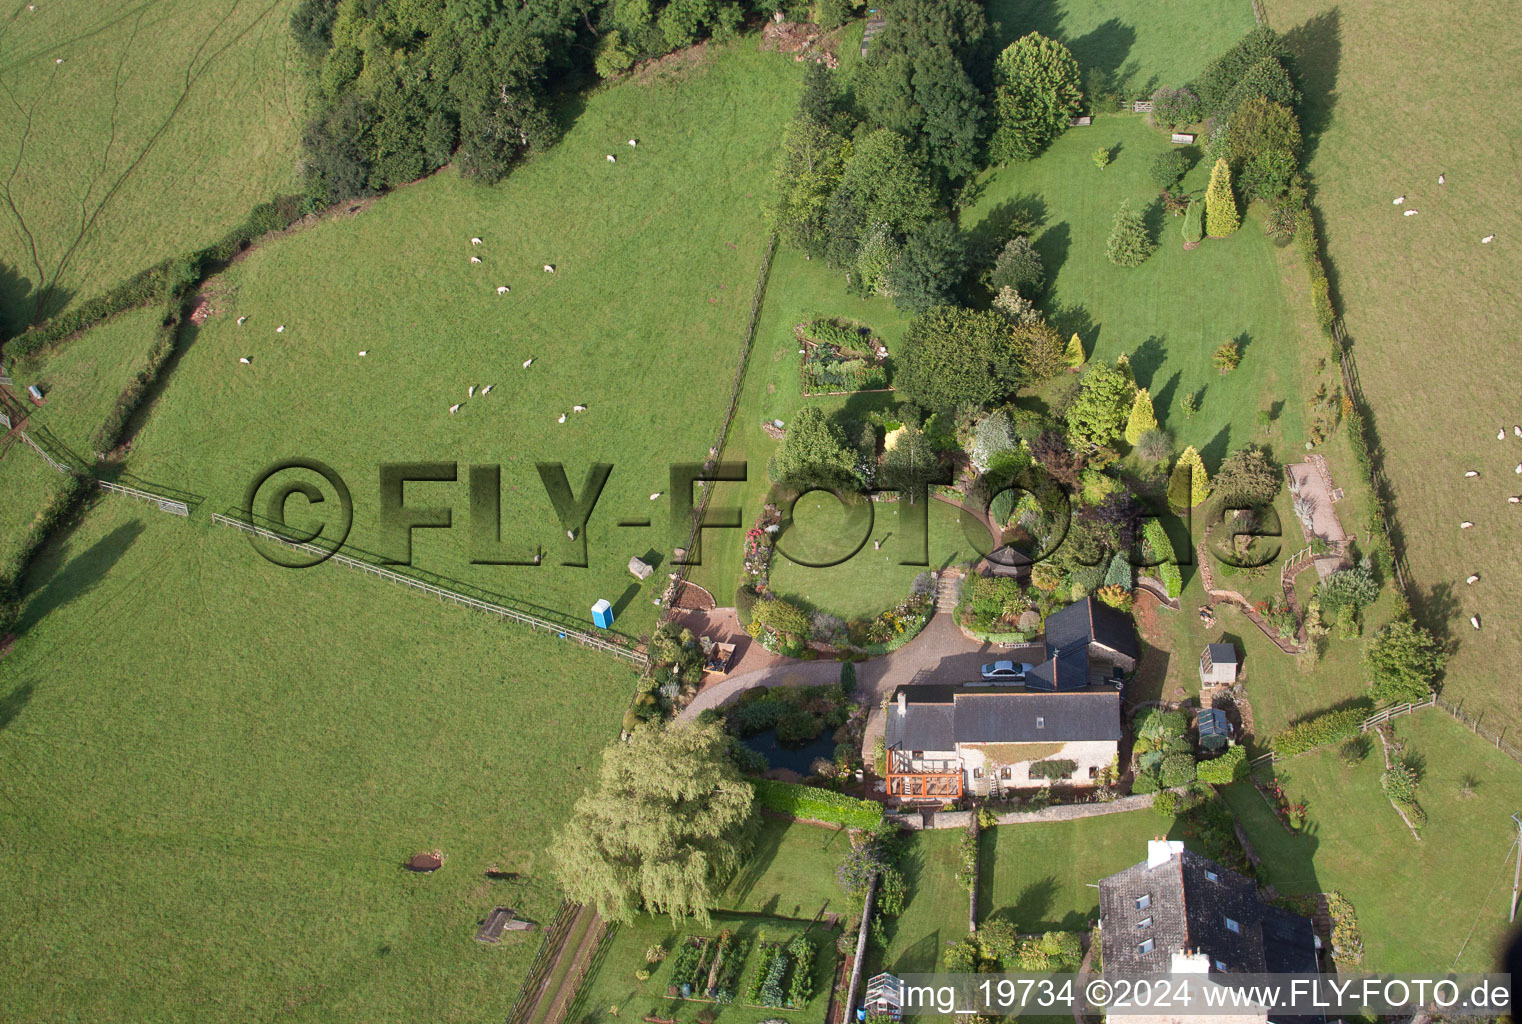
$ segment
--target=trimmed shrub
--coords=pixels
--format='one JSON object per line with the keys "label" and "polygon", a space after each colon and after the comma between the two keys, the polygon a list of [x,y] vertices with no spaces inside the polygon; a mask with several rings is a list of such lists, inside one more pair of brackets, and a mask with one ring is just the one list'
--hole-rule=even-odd
{"label": "trimmed shrub", "polygon": [[1181,230],[1186,245],[1194,246],[1201,242],[1204,232],[1204,204],[1195,200],[1190,202],[1185,214]]}
{"label": "trimmed shrub", "polygon": [[1217,160],[1213,168],[1206,196],[1206,231],[1212,237],[1225,237],[1235,232],[1240,225],[1240,218],[1232,188],[1230,167],[1223,157]]}
{"label": "trimmed shrub", "polygon": [[1241,746],[1232,746],[1217,758],[1199,762],[1196,768],[1197,780],[1204,783],[1225,785],[1245,779],[1247,774],[1245,766],[1246,756],[1245,748]]}
{"label": "trimmed shrub", "polygon": [[755,790],[757,803],[764,808],[789,817],[822,821],[850,828],[871,828],[882,820],[883,806],[873,801],[862,800],[840,793],[797,784],[770,780],[750,780]]}
{"label": "trimmed shrub", "polygon": [[1160,786],[1169,788],[1188,784],[1196,780],[1196,768],[1194,758],[1188,754],[1180,753],[1167,756],[1163,761],[1159,769],[1158,775]]}
{"label": "trimmed shrub", "polygon": [[1188,157],[1181,150],[1175,149],[1160,154],[1153,160],[1148,170],[1153,182],[1161,190],[1171,189],[1181,179],[1188,169],[1189,165]]}
{"label": "trimmed shrub", "polygon": [[1272,738],[1270,748],[1280,757],[1292,756],[1318,747],[1342,741],[1360,733],[1359,727],[1372,711],[1372,703],[1361,701],[1346,708],[1326,713],[1290,726]]}

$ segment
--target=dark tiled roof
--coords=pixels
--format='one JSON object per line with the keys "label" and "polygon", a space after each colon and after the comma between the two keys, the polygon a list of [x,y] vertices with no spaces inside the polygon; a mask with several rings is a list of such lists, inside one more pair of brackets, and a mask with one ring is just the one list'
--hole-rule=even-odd
{"label": "dark tiled roof", "polygon": [[[1186,849],[1153,868],[1144,861],[1099,882],[1103,960],[1106,970],[1121,974],[1169,971],[1173,954],[1185,949],[1205,953],[1214,964],[1221,961],[1231,973],[1262,973],[1270,971],[1315,970],[1314,936],[1309,921],[1264,904],[1253,881]],[[1138,952],[1142,940],[1153,938],[1153,948],[1146,954]],[[1135,902],[1142,897],[1150,897],[1148,906],[1139,910]]]}
{"label": "dark tiled roof", "polygon": [[1207,645],[1209,657],[1212,664],[1217,665],[1233,665],[1238,663],[1236,650],[1233,644],[1224,644],[1212,643]]}
{"label": "dark tiled roof", "polygon": [[1087,642],[1057,651],[1049,645],[1047,658],[1026,673],[1026,687],[1031,690],[1056,691],[1069,691],[1087,688],[1090,684],[1090,661]]}
{"label": "dark tiled roof", "polygon": [[1049,615],[1045,623],[1046,643],[1050,654],[1095,641],[1134,659],[1139,657],[1139,650],[1130,616],[1089,597]]}
{"label": "dark tiled roof", "polygon": [[[884,741],[890,749],[949,750],[957,743],[993,743],[1117,741],[1121,738],[1120,695],[1111,687],[1059,693],[1027,692],[1024,688],[965,686],[904,686],[896,690],[888,706]],[[896,705],[901,692],[906,698],[906,714],[900,714]]]}

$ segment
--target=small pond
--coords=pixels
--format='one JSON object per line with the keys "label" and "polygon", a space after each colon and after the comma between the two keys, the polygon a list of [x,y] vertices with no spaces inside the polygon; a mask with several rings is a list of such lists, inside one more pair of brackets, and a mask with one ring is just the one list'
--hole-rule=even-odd
{"label": "small pond", "polygon": [[770,729],[742,738],[741,743],[764,756],[771,768],[789,769],[803,776],[811,775],[810,766],[817,758],[833,759],[835,745],[830,728],[824,728],[816,738],[800,746],[783,746],[778,741],[775,729]]}

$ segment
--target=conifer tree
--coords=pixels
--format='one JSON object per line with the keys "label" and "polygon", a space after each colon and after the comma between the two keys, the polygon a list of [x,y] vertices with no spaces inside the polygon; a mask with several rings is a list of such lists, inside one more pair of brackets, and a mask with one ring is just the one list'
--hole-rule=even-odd
{"label": "conifer tree", "polygon": [[1228,236],[1236,231],[1241,224],[1232,187],[1230,167],[1224,158],[1219,158],[1214,166],[1206,195],[1206,231],[1209,236],[1218,238]]}
{"label": "conifer tree", "polygon": [[1117,212],[1106,246],[1106,254],[1111,262],[1124,267],[1139,267],[1150,257],[1155,247],[1141,215],[1131,209],[1129,200],[1124,200]]}
{"label": "conifer tree", "polygon": [[1157,422],[1152,401],[1148,389],[1142,387],[1136,393],[1125,431],[1125,440],[1133,446],[1137,445],[1146,433],[1157,428]]}
{"label": "conifer tree", "polygon": [[1179,509],[1196,507],[1205,500],[1210,490],[1208,474],[1201,458],[1193,445],[1184,450],[1170,477],[1168,493],[1170,506]]}
{"label": "conifer tree", "polygon": [[1075,331],[1068,342],[1064,355],[1068,366],[1075,372],[1083,366],[1086,360],[1082,342],[1079,336]]}

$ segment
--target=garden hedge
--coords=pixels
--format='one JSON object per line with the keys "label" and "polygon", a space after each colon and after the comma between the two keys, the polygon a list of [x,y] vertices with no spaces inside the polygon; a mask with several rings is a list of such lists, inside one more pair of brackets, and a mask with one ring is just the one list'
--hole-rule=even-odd
{"label": "garden hedge", "polygon": [[1245,761],[1246,750],[1239,745],[1230,747],[1219,757],[1209,760],[1200,761],[1197,766],[1197,780],[1203,783],[1216,784],[1228,784],[1246,778]]}
{"label": "garden hedge", "polygon": [[841,793],[802,785],[771,780],[751,780],[756,794],[756,799],[761,807],[792,818],[816,820],[853,828],[871,828],[882,820],[883,806],[875,802],[858,799]]}
{"label": "garden hedge", "polygon": [[1292,756],[1319,747],[1342,741],[1358,734],[1360,725],[1372,712],[1372,704],[1367,701],[1361,701],[1346,708],[1326,713],[1290,726],[1273,737],[1269,746],[1278,757]]}

